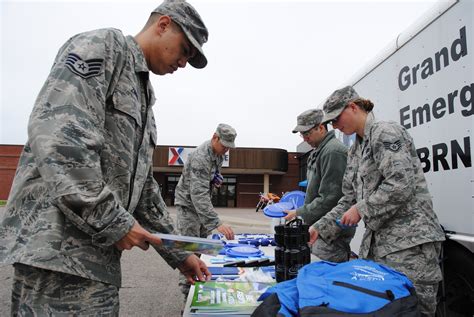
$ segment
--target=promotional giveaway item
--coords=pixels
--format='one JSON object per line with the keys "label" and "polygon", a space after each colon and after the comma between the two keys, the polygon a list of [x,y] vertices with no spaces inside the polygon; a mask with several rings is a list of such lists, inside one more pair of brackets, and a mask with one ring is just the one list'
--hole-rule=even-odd
{"label": "promotional giveaway item", "polygon": [[219,281],[234,280],[253,282],[274,282],[275,275],[274,266],[250,267],[241,267],[227,266],[221,267],[213,266],[209,266],[208,268],[212,275],[211,279]]}
{"label": "promotional giveaway item", "polygon": [[280,218],[286,216],[286,213],[283,212],[283,210],[292,210],[296,209],[300,207],[304,204],[305,193],[301,191],[292,191],[284,194],[280,200],[280,202],[269,205],[263,209],[266,216],[274,218]]}
{"label": "promotional giveaway item", "polygon": [[247,282],[235,281],[208,281],[206,282],[196,282],[194,289],[190,310],[192,316],[207,316],[211,315],[228,316],[249,316],[255,309],[258,305],[257,299],[270,287],[276,284],[274,283]]}
{"label": "promotional giveaway item", "polygon": [[264,208],[264,213],[267,217],[276,218],[280,218],[286,216],[286,213],[282,212],[285,210],[291,210],[295,209],[293,203],[291,202],[282,202],[274,204],[268,206]]}
{"label": "promotional giveaway item", "polygon": [[248,245],[244,245],[246,246],[241,246],[231,247],[226,249],[226,255],[232,257],[239,257],[244,258],[255,257],[259,257],[264,255],[264,252],[255,247]]}
{"label": "promotional giveaway item", "polygon": [[279,283],[270,289],[260,298],[263,302],[251,315],[257,317],[266,316],[324,316],[328,317],[345,316],[362,316],[385,317],[401,316],[406,317],[419,317],[418,302],[412,282],[403,274],[387,266],[368,260],[355,260],[347,262],[339,263],[325,262],[327,261],[314,262],[303,267],[295,279]]}
{"label": "promotional giveaway item", "polygon": [[162,245],[167,248],[173,250],[182,250],[197,253],[211,255],[218,255],[224,247],[224,243],[221,241],[210,239],[196,237],[175,235],[171,234],[155,233],[162,241]]}
{"label": "promotional giveaway item", "polygon": [[336,219],[336,221],[335,219],[336,223],[340,228],[345,229],[353,227],[357,227],[358,226],[357,224],[351,225],[346,225],[342,223],[340,219]]}
{"label": "promotional giveaway item", "polygon": [[[275,245],[274,236],[273,234],[264,234],[243,233],[239,234],[235,234],[234,239],[238,241],[238,244],[243,245],[252,245],[257,247],[262,246],[273,246]],[[223,239],[223,235],[219,233],[214,233],[211,237],[212,239],[219,240]]]}

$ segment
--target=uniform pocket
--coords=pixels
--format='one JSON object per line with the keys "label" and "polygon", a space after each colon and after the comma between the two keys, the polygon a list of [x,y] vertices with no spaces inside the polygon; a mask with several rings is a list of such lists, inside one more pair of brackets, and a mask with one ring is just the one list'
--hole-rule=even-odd
{"label": "uniform pocket", "polygon": [[116,89],[112,97],[108,100],[107,111],[105,122],[105,134],[106,138],[103,152],[101,155],[104,165],[102,166],[117,166],[128,171],[131,165],[134,152],[138,143],[137,138],[141,137],[139,131],[142,124],[140,109],[141,106],[136,97],[125,93],[121,90]]}
{"label": "uniform pocket", "polygon": [[127,93],[121,90],[116,90],[112,97],[113,104],[113,108],[124,114],[132,118],[138,126],[142,127],[142,120],[140,111],[141,107],[141,104],[138,99],[133,93],[129,92]]}

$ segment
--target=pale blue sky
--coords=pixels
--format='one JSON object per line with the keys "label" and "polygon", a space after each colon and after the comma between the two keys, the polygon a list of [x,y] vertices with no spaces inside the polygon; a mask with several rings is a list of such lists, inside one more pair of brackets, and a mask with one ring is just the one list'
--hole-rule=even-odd
{"label": "pale blue sky", "polygon": [[[435,0],[387,1],[278,1],[262,0],[258,1],[190,0],[199,12],[210,32],[209,41],[204,47],[209,63],[204,70],[196,70],[189,66],[172,75],[152,76],[157,98],[154,108],[158,131],[158,143],[162,145],[198,145],[211,136],[218,123],[225,122],[235,127],[238,133],[236,144],[240,147],[263,147],[282,148],[293,152],[302,139],[290,132],[296,123],[296,115],[307,109],[317,107],[333,90],[337,89],[386,46],[434,5]],[[24,144],[27,138],[27,121],[36,97],[48,73],[58,49],[70,36],[83,31],[105,27],[119,28],[126,34],[134,35],[141,29],[149,14],[160,2],[144,0],[132,1],[37,1],[3,0],[0,4],[1,19],[0,32],[0,144]]]}

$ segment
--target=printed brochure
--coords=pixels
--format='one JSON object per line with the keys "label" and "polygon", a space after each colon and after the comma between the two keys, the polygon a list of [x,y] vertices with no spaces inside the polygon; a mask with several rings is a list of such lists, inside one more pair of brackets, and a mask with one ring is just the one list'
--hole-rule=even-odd
{"label": "printed brochure", "polygon": [[245,282],[236,281],[209,281],[205,282],[196,282],[190,310],[192,316],[204,316],[216,314],[247,316],[251,314],[256,308],[261,303],[256,301],[268,288],[275,285],[275,283]]}
{"label": "printed brochure", "polygon": [[218,255],[221,250],[223,249],[224,245],[222,241],[218,240],[209,239],[196,237],[175,235],[171,234],[155,233],[155,235],[161,238],[164,247],[175,250],[188,251],[196,253],[211,255]]}

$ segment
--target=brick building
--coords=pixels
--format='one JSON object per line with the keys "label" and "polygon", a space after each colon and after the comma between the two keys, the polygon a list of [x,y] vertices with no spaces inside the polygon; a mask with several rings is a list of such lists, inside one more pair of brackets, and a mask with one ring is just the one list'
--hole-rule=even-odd
{"label": "brick building", "polygon": [[[216,207],[252,207],[256,206],[260,192],[271,192],[279,195],[283,192],[298,189],[298,182],[304,178],[304,171],[300,169],[299,154],[281,149],[265,148],[236,148],[230,150],[221,172],[224,177],[224,185],[213,193],[213,202]],[[183,165],[186,159],[185,154],[191,152],[194,147],[174,146],[158,146],[155,150],[153,162],[154,175],[162,190],[163,197],[167,205],[173,205],[175,187],[179,179]],[[8,196],[23,145],[0,145],[0,200],[6,200]]]}

